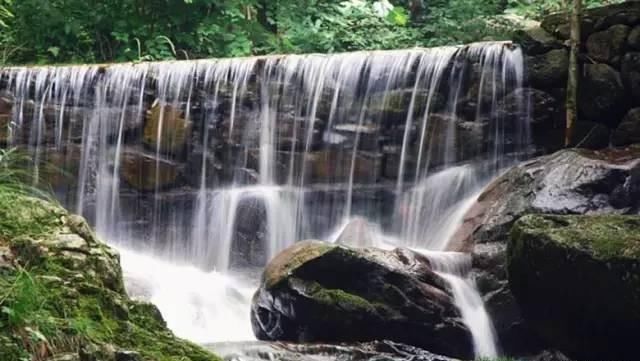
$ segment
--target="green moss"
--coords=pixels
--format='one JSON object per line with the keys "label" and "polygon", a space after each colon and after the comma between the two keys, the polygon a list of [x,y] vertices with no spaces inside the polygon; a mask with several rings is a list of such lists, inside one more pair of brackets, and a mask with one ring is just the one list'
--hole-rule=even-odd
{"label": "green moss", "polygon": [[336,289],[328,288],[317,282],[302,279],[291,276],[288,280],[290,287],[321,305],[333,308],[340,309],[349,313],[360,313],[385,315],[391,317],[398,315],[395,311],[385,304],[378,302],[369,300],[359,295],[340,289]]}
{"label": "green moss", "polygon": [[357,309],[371,312],[375,310],[375,306],[364,298],[344,291],[339,289],[328,289],[318,285],[312,294],[312,298],[320,303],[330,305],[335,305],[344,309]]}
{"label": "green moss", "polygon": [[614,257],[640,258],[640,217],[634,216],[605,215],[601,216],[563,216],[541,215],[530,215],[522,218],[515,224],[512,233],[514,252],[518,252],[519,247],[522,247],[522,233],[526,233],[530,237],[538,237],[544,240],[549,240],[566,246],[584,249],[592,253],[594,257],[603,259]]}
{"label": "green moss", "polygon": [[170,332],[155,306],[130,300],[125,293],[118,255],[98,240],[83,219],[70,215],[62,209],[45,201],[21,195],[0,191],[0,246],[10,249],[9,264],[0,269],[0,361],[40,361],[51,355],[79,354],[80,350],[90,353],[95,361],[115,361],[115,351],[135,351],[146,361],[212,361],[220,359],[196,345],[177,338]]}
{"label": "green moss", "polygon": [[0,238],[5,240],[12,239],[19,237],[46,237],[57,230],[62,224],[61,217],[66,213],[62,209],[54,206],[41,199],[26,196],[12,192],[0,187],[0,224]]}

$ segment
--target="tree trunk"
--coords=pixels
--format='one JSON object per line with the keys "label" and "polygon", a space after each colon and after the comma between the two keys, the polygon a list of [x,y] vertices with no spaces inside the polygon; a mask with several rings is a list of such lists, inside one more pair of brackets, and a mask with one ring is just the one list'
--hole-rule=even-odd
{"label": "tree trunk", "polygon": [[577,97],[579,76],[578,61],[578,53],[580,48],[581,38],[581,22],[582,0],[573,0],[570,25],[571,26],[570,45],[570,52],[569,67],[567,87],[566,110],[566,122],[565,145],[568,147],[573,144],[574,130],[578,115]]}

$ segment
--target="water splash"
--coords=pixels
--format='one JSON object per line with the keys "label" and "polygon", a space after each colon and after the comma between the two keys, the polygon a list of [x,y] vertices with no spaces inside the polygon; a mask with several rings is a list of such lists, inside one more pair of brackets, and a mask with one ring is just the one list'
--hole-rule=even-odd
{"label": "water splash", "polygon": [[250,301],[256,285],[235,277],[214,271],[206,272],[189,265],[179,265],[120,248],[121,259],[128,293],[133,297],[154,303],[160,310],[168,326],[177,336],[201,343],[253,340],[253,336],[249,317]]}

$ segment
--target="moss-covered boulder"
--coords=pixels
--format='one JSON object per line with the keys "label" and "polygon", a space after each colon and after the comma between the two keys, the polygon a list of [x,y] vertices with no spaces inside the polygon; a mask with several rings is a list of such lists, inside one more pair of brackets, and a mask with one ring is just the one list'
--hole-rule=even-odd
{"label": "moss-covered boulder", "polygon": [[83,218],[71,214],[55,204],[0,188],[0,361],[44,360],[99,361],[138,360],[143,361],[215,361],[217,357],[195,345],[177,338],[168,330],[157,308],[150,304],[130,300],[125,293],[118,254],[98,240]]}
{"label": "moss-covered boulder", "polygon": [[628,360],[637,359],[637,347],[635,343],[640,332],[640,217],[611,215],[601,216],[570,216],[530,215],[522,218],[514,225],[508,247],[507,263],[510,286],[526,319],[545,340],[579,360]]}
{"label": "moss-covered boulder", "polygon": [[251,315],[254,332],[259,339],[304,342],[347,342],[381,340],[390,340],[420,347],[435,353],[462,358],[473,358],[473,348],[470,333],[461,320],[445,281],[432,271],[428,260],[423,256],[407,250],[384,251],[370,248],[357,250],[345,247],[313,241],[299,243],[282,252],[265,269],[261,286],[254,296]]}

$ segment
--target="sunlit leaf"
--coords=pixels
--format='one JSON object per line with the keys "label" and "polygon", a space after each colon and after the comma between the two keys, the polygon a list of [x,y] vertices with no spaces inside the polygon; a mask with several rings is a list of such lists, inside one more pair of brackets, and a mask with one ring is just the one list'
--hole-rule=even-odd
{"label": "sunlit leaf", "polygon": [[409,16],[404,8],[400,7],[395,7],[387,16],[387,20],[398,26],[405,26],[407,25],[409,20]]}

